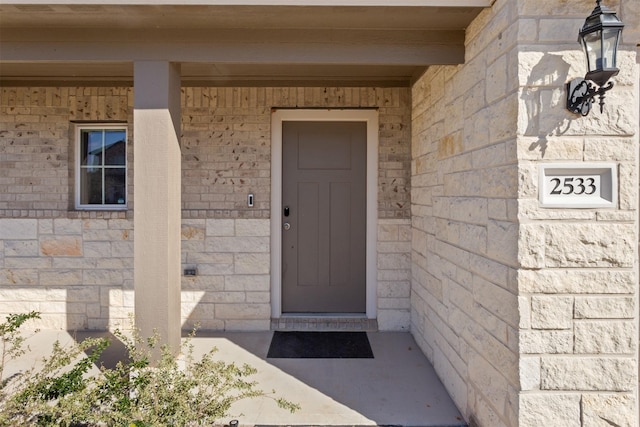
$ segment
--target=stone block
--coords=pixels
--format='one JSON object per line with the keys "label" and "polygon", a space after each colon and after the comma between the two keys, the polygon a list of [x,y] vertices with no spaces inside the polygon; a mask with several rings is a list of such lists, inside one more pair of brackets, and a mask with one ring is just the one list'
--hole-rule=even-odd
{"label": "stone block", "polygon": [[248,302],[246,296],[248,292],[242,291],[220,291],[212,292],[206,291],[199,302],[204,303],[241,303]]}
{"label": "stone block", "polygon": [[379,269],[407,269],[411,267],[410,256],[408,253],[392,253],[390,254],[379,254],[378,257],[377,264]]}
{"label": "stone block", "polygon": [[39,219],[38,222],[38,233],[41,235],[49,234],[53,234],[53,219]]}
{"label": "stone block", "polygon": [[82,226],[83,230],[105,230],[109,228],[109,221],[106,221],[102,219],[87,219],[82,221]]}
{"label": "stone block", "polygon": [[568,354],[573,353],[574,345],[574,335],[572,331],[550,330],[526,330],[520,332],[519,343],[521,354]]}
{"label": "stone block", "polygon": [[[37,240],[6,240],[3,242],[4,250],[4,256],[9,257],[26,257],[37,256],[39,253],[39,246]],[[0,253],[2,253],[1,248],[0,246]]]}
{"label": "stone block", "polygon": [[0,240],[22,240],[37,239],[38,235],[38,221],[34,219],[22,219],[0,218]]}
{"label": "stone block", "polygon": [[623,297],[625,296],[613,297],[598,296],[596,297],[576,297],[575,302],[575,319],[632,319],[635,315],[634,311],[635,301],[633,297]]}
{"label": "stone block", "polygon": [[410,328],[410,313],[408,309],[404,310],[379,310],[377,319],[378,323],[378,329],[381,331],[408,331]]}
{"label": "stone block", "polygon": [[411,250],[411,242],[401,242],[395,241],[397,242],[378,242],[377,247],[379,253],[404,253],[408,254]]}
{"label": "stone block", "polygon": [[249,303],[259,303],[270,304],[271,298],[271,293],[269,292],[247,292],[246,295],[246,302]]}
{"label": "stone block", "polygon": [[225,277],[225,290],[230,291],[270,291],[270,276],[266,275],[232,275]]}
{"label": "stone block", "polygon": [[580,419],[580,406],[581,396],[578,394],[553,394],[531,393],[521,393],[520,398],[519,421],[519,427],[582,427]]}
{"label": "stone block", "polygon": [[205,233],[206,229],[204,224],[185,224],[184,221],[182,225],[181,232],[182,240],[205,240]]}
{"label": "stone block", "polygon": [[634,272],[628,271],[603,270],[519,270],[518,279],[520,292],[527,293],[564,294],[634,294],[637,283]]}
{"label": "stone block", "polygon": [[38,283],[38,270],[34,268],[30,269],[22,269],[18,268],[14,269],[10,268],[4,268],[0,270],[0,285],[34,285]]}
{"label": "stone block", "polygon": [[632,224],[604,224],[581,223],[577,224],[558,224],[547,227],[546,233],[545,267],[607,267],[630,268],[633,264],[634,246],[638,244],[634,240],[635,232]]}
{"label": "stone block", "polygon": [[545,252],[546,248],[544,232],[540,225],[534,224],[521,224],[519,229],[518,244],[518,262],[523,268],[536,269],[543,268],[545,260]]}
{"label": "stone block", "polygon": [[231,219],[207,219],[206,222],[206,236],[235,236],[235,221]]}
{"label": "stone block", "polygon": [[123,282],[123,272],[116,270],[83,270],[83,283],[87,285],[110,285],[121,286]]}
{"label": "stone block", "polygon": [[54,219],[54,233],[57,235],[80,235],[82,232],[82,221],[78,220],[62,218]]}
{"label": "stone block", "polygon": [[83,242],[83,253],[84,257],[91,258],[101,258],[110,257],[112,254],[112,243],[107,241],[93,241],[89,242]]}
{"label": "stone block", "polygon": [[506,94],[507,84],[507,65],[506,56],[502,55],[498,59],[488,66],[486,74],[486,102],[489,103],[493,102],[502,97]]}
{"label": "stone block", "polygon": [[532,296],[531,323],[533,329],[570,329],[573,325],[573,307],[574,301],[573,297],[549,296]]}
{"label": "stone block", "polygon": [[540,370],[541,364],[539,357],[521,357],[519,366],[520,378],[520,384],[523,391],[539,390],[540,386]]}
{"label": "stone block", "polygon": [[476,276],[473,281],[473,294],[476,302],[486,309],[491,315],[496,317],[507,324],[515,326],[518,322],[518,305],[517,296],[507,290],[488,281],[482,279]]}
{"label": "stone block", "polygon": [[206,248],[208,252],[239,253],[269,253],[270,241],[268,237],[211,237],[206,239]]}
{"label": "stone block", "polygon": [[269,304],[241,303],[235,303],[233,304],[216,304],[215,308],[216,314],[216,318],[225,320],[225,322],[232,320],[264,320],[270,323],[271,308]]}
{"label": "stone block", "polygon": [[53,264],[52,262],[52,258],[48,257],[6,257],[4,264],[5,268],[12,269],[34,269],[51,268]]}
{"label": "stone block", "polygon": [[381,310],[404,310],[408,311],[410,308],[410,302],[409,298],[378,298],[378,308]]}
{"label": "stone block", "polygon": [[253,253],[251,254],[234,254],[234,270],[235,274],[269,274],[270,270],[270,254]]}
{"label": "stone block", "polygon": [[459,408],[463,408],[467,407],[469,394],[469,386],[466,380],[451,362],[449,358],[436,347],[433,352],[432,363],[439,377],[443,379],[444,384],[451,397]]}
{"label": "stone block", "polygon": [[470,382],[476,386],[478,391],[493,407],[500,408],[504,407],[507,397],[508,387],[509,383],[502,373],[487,360],[482,356],[474,352],[471,352],[468,364],[468,374]]}
{"label": "stone block", "polygon": [[520,319],[519,324],[520,329],[531,329],[531,302],[529,297],[523,297],[518,297],[519,319]]}
{"label": "stone block", "polygon": [[603,354],[633,354],[636,348],[636,340],[638,335],[633,321],[619,321],[610,320],[606,321],[580,321],[575,323],[575,353]]}
{"label": "stone block", "polygon": [[224,321],[224,328],[216,328],[219,329],[223,329],[227,331],[269,331],[271,326],[269,317],[264,319],[260,320],[230,319]]}
{"label": "stone block", "polygon": [[130,241],[113,241],[111,242],[113,254],[114,254],[120,257],[133,257],[133,245],[134,247],[133,241],[129,240]]}
{"label": "stone block", "polygon": [[518,355],[506,345],[480,326],[471,321],[465,327],[460,335],[468,344],[472,348],[473,348],[486,359],[491,361],[492,365],[511,383],[517,383],[519,377],[518,366]]}
{"label": "stone block", "polygon": [[545,390],[568,391],[633,391],[637,385],[637,367],[635,359],[616,357],[552,357],[542,358],[541,369],[541,389]]}
{"label": "stone block", "polygon": [[399,226],[396,224],[378,224],[378,242],[387,241],[399,241]]}
{"label": "stone block", "polygon": [[613,426],[626,427],[633,427],[637,425],[638,420],[635,408],[635,399],[633,395],[629,394],[584,394],[581,402],[583,417],[582,415],[583,422],[582,427],[609,427]]}
{"label": "stone block", "polygon": [[235,224],[236,230],[236,236],[266,237],[270,236],[270,221],[261,219],[238,219]]}
{"label": "stone block", "polygon": [[377,294],[379,298],[409,298],[411,291],[411,285],[409,281],[380,281],[379,279],[378,284]]}
{"label": "stone block", "polygon": [[82,270],[41,270],[39,276],[40,280],[39,284],[42,286],[49,286],[58,287],[63,286],[78,285],[82,284]]}
{"label": "stone block", "polygon": [[54,237],[41,239],[40,244],[40,253],[44,256],[82,256],[82,241],[80,237],[64,236],[58,236]]}

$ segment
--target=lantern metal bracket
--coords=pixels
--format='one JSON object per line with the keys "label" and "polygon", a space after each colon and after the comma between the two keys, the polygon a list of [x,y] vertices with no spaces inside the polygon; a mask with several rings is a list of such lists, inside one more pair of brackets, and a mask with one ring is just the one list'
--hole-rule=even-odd
{"label": "lantern metal bracket", "polygon": [[584,79],[575,79],[567,83],[567,101],[566,108],[573,113],[587,116],[591,110],[591,106],[597,95],[599,98],[600,112],[603,112],[605,94],[614,86],[612,80],[603,86],[599,86],[588,80]]}

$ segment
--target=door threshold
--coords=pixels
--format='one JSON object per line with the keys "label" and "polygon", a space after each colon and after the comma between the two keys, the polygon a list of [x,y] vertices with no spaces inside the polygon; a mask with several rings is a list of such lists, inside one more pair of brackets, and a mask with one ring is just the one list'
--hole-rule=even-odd
{"label": "door threshold", "polygon": [[271,330],[278,331],[366,331],[373,332],[378,330],[377,319],[368,319],[364,314],[338,314],[334,313],[328,314],[308,314],[310,313],[298,314],[284,314],[279,318],[271,318]]}

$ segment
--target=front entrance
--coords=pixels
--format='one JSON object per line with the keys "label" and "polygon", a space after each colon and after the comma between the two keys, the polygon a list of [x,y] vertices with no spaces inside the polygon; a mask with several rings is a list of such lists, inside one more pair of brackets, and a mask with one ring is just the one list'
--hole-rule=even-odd
{"label": "front entrance", "polygon": [[298,121],[283,121],[282,129],[282,313],[366,313],[367,158],[367,126],[366,122]]}

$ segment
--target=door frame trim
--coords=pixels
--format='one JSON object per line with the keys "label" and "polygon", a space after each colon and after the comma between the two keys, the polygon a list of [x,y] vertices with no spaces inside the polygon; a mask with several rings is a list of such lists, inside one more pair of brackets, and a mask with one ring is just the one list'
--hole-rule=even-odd
{"label": "door frame trim", "polygon": [[377,234],[378,212],[378,148],[379,144],[378,127],[378,109],[273,109],[271,117],[271,233],[270,239],[271,261],[271,309],[273,318],[280,318],[282,314],[282,237],[281,233],[282,177],[282,121],[346,121],[367,122],[367,166],[366,189],[367,193],[366,220],[366,317],[374,320],[377,316]]}

